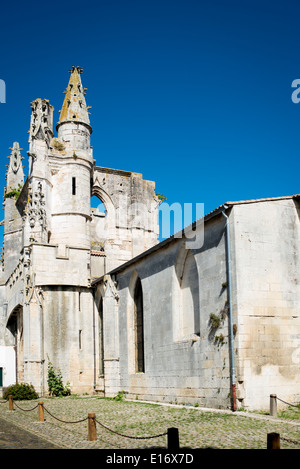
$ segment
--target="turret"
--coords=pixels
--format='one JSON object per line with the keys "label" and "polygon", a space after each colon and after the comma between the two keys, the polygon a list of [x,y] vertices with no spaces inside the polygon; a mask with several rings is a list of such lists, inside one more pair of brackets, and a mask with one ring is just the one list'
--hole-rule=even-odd
{"label": "turret", "polygon": [[29,132],[29,150],[28,154],[29,158],[29,178],[33,176],[43,178],[47,177],[48,152],[53,135],[53,107],[48,100],[39,98],[32,102],[31,103],[32,112]]}
{"label": "turret", "polygon": [[50,224],[50,209],[51,187],[49,165],[49,152],[50,146],[53,136],[53,107],[48,100],[39,98],[31,103],[32,112],[29,132],[29,149],[28,153],[29,159],[29,171],[27,185],[27,196],[24,229],[24,242],[25,246],[29,245],[32,241],[36,242],[47,243],[51,229]]}
{"label": "turret", "polygon": [[72,66],[71,73],[59,119],[57,125],[58,137],[52,141],[51,157],[52,175],[52,220],[51,243],[69,246],[76,246],[89,249],[90,243],[89,223],[90,219],[91,179],[94,162],[90,142],[90,137],[92,130],[89,119],[89,114],[85,99],[85,90],[82,86],[81,79],[82,68]]}
{"label": "turret", "polygon": [[85,99],[86,89],[82,87],[81,78],[82,68],[73,66],[70,72],[70,78],[68,86],[65,92],[65,97],[62,108],[60,112],[60,118],[56,127],[58,132],[58,137],[61,141],[66,143],[68,146],[78,150],[85,150],[89,151],[90,147],[90,136],[92,132],[90,124],[88,107]]}
{"label": "turret", "polygon": [[15,189],[19,186],[23,186],[24,180],[24,175],[22,161],[24,159],[21,155],[21,149],[18,142],[14,142],[12,147],[10,149],[11,153],[8,157],[10,161],[9,162],[7,171],[6,176],[6,193],[8,193]]}
{"label": "turret", "polygon": [[12,147],[10,149],[12,153],[8,156],[9,162],[6,177],[6,185],[4,197],[4,209],[5,213],[4,218],[4,243],[3,241],[4,259],[6,277],[9,276],[19,258],[22,240],[22,217],[16,205],[16,201],[21,191],[21,189],[24,183],[24,175],[22,162],[21,149],[18,142],[14,142]]}

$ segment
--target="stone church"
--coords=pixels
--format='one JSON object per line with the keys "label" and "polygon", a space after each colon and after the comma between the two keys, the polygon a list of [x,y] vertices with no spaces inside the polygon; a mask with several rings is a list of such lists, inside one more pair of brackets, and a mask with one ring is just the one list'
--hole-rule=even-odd
{"label": "stone church", "polygon": [[28,156],[29,160],[28,177],[24,177],[22,149],[14,141],[9,158],[4,195],[4,234],[0,279],[0,388],[16,382],[32,383],[40,396],[47,395],[47,368],[49,361],[62,372],[64,383],[69,382],[72,392],[113,396],[123,390],[128,398],[164,402],[182,403],[217,408],[267,408],[271,392],[290,402],[299,402],[300,398],[300,195],[226,203],[169,238],[158,243],[158,216],[161,201],[155,192],[155,182],[144,180],[141,174],[97,166],[91,145],[92,128],[81,79],[82,69],[73,66],[56,130],[58,135],[53,134],[53,106],[45,99],[37,99],[31,103]]}

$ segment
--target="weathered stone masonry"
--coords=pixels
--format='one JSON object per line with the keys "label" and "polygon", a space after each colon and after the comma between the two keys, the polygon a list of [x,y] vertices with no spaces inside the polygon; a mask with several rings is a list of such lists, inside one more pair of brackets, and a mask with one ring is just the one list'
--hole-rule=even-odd
{"label": "weathered stone masonry", "polygon": [[[268,409],[270,393],[274,393],[289,402],[299,402],[300,318],[299,195],[266,199],[226,203],[178,234],[158,243],[158,199],[153,181],[145,181],[139,173],[97,166],[90,143],[92,129],[79,67],[72,67],[55,137],[53,130],[54,110],[48,100],[37,99],[31,103],[32,112],[29,133],[29,173],[25,179],[22,163],[22,150],[15,141],[10,149],[4,200],[4,236],[0,278],[0,364],[4,388],[15,381],[32,383],[41,396],[47,393],[47,366],[49,361],[62,372],[64,382],[70,381],[72,392],[114,396],[123,389],[130,398],[197,404],[210,407]],[[193,233],[202,238],[204,228],[204,240],[200,245],[191,243]],[[95,197],[104,204],[105,210],[91,204]]]}
{"label": "weathered stone masonry", "polygon": [[[1,281],[0,348],[0,365],[4,370],[4,386],[16,380],[32,383],[41,394],[47,392],[47,365],[49,360],[61,370],[65,381],[69,381],[74,392],[91,392],[103,382],[103,376],[95,376],[95,337],[99,335],[94,313],[93,295],[90,286],[92,280],[157,243],[157,201],[154,182],[143,180],[141,174],[100,167],[95,165],[90,139],[92,131],[85,99],[85,91],[81,83],[81,69],[73,66],[57,128],[57,137],[53,132],[53,109],[48,100],[37,99],[31,103],[32,111],[29,134],[29,173],[24,183],[21,150],[17,142],[12,145],[4,201],[5,221]],[[141,226],[132,219],[134,213],[125,218],[122,212],[138,200],[145,206],[146,222]],[[107,217],[101,217],[97,209],[91,208],[91,198],[95,195],[106,205]]]}

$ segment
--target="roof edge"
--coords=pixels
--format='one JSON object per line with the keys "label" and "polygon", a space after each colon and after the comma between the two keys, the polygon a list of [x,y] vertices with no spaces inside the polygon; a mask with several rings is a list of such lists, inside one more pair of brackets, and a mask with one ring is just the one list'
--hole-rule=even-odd
{"label": "roof edge", "polygon": [[300,194],[296,194],[288,196],[274,197],[267,198],[246,200],[231,202],[226,202],[207,214],[203,217],[196,220],[191,224],[169,237],[158,243],[152,247],[112,270],[106,273],[106,274],[91,282],[91,285],[94,286],[103,279],[105,275],[113,275],[120,271],[125,269],[135,262],[166,246],[173,241],[179,238],[181,238],[183,233],[195,229],[200,223],[204,223],[213,218],[219,215],[223,212],[231,208],[235,205],[240,205],[245,204],[265,202],[280,200],[285,200],[289,199],[300,198]]}

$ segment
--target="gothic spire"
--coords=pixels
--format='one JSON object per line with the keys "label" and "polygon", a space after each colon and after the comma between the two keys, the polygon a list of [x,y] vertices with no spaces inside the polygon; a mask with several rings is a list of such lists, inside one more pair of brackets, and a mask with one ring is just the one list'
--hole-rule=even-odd
{"label": "gothic spire", "polygon": [[87,89],[82,87],[81,78],[80,76],[83,70],[79,67],[76,67],[73,65],[70,71],[70,78],[68,86],[65,92],[65,96],[62,108],[60,112],[60,118],[57,127],[66,122],[77,122],[85,124],[91,129],[90,125],[89,114],[88,109],[91,107],[86,105],[85,96],[85,90]]}
{"label": "gothic spire", "polygon": [[25,158],[21,156],[21,152],[22,148],[20,148],[18,142],[14,142],[12,147],[10,147],[11,153],[8,157],[10,161],[9,162],[6,176],[7,184],[7,191],[13,188],[16,189],[19,184],[23,186],[24,179],[24,175],[22,161]]}

